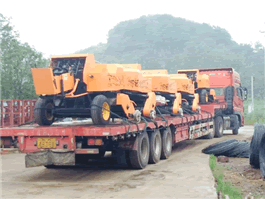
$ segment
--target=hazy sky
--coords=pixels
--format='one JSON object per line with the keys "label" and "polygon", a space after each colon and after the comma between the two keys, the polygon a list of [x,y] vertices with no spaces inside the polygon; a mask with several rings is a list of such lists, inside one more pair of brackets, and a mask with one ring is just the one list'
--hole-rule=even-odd
{"label": "hazy sky", "polygon": [[170,0],[157,1],[153,0],[92,0],[77,0],[71,1],[63,0],[15,0],[0,0],[0,13],[7,17],[12,17],[12,23],[17,31],[20,33],[20,38],[22,42],[27,42],[41,52],[46,56],[54,54],[68,54],[102,42],[106,42],[108,31],[121,21],[138,18],[143,15],[164,14],[169,14],[196,22],[219,26],[227,30],[231,35],[233,40],[239,43],[254,43],[259,40],[265,47],[265,34],[260,33],[261,30],[265,31],[265,23],[264,0],[191,0]]}

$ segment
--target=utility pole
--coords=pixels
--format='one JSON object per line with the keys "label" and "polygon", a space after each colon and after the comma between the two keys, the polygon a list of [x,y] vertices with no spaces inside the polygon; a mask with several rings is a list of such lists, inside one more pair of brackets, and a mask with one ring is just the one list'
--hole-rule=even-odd
{"label": "utility pole", "polygon": [[251,76],[251,84],[252,98],[252,109],[254,112],[254,91],[253,80],[253,76]]}

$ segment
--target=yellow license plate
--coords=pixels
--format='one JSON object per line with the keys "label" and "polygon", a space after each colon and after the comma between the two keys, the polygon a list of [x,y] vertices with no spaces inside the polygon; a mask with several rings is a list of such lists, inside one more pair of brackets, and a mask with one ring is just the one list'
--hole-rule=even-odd
{"label": "yellow license plate", "polygon": [[38,138],[38,148],[56,148],[56,138]]}

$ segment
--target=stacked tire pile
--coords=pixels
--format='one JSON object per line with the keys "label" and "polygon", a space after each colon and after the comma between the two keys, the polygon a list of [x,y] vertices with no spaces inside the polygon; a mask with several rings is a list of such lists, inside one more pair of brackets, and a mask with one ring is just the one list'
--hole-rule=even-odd
{"label": "stacked tire pile", "polygon": [[233,139],[227,139],[227,140],[213,144],[206,148],[202,150],[203,153],[208,154],[212,154],[216,156],[236,157],[249,158],[250,156],[250,143],[246,141],[240,141]]}
{"label": "stacked tire pile", "polygon": [[251,141],[250,148],[250,156],[249,161],[250,159],[250,165],[251,165],[255,168],[260,168],[262,176],[265,177],[265,125],[263,124],[255,124],[254,130],[254,134]]}

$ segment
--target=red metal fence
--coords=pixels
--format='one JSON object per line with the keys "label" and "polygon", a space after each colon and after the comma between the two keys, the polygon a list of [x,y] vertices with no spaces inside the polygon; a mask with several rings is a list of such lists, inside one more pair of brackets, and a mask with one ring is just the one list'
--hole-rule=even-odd
{"label": "red metal fence", "polygon": [[35,105],[37,100],[27,100],[13,99],[11,100],[1,100],[0,104],[1,108],[1,128],[7,127],[11,127],[18,126],[25,123],[29,122],[33,120],[33,113]]}

